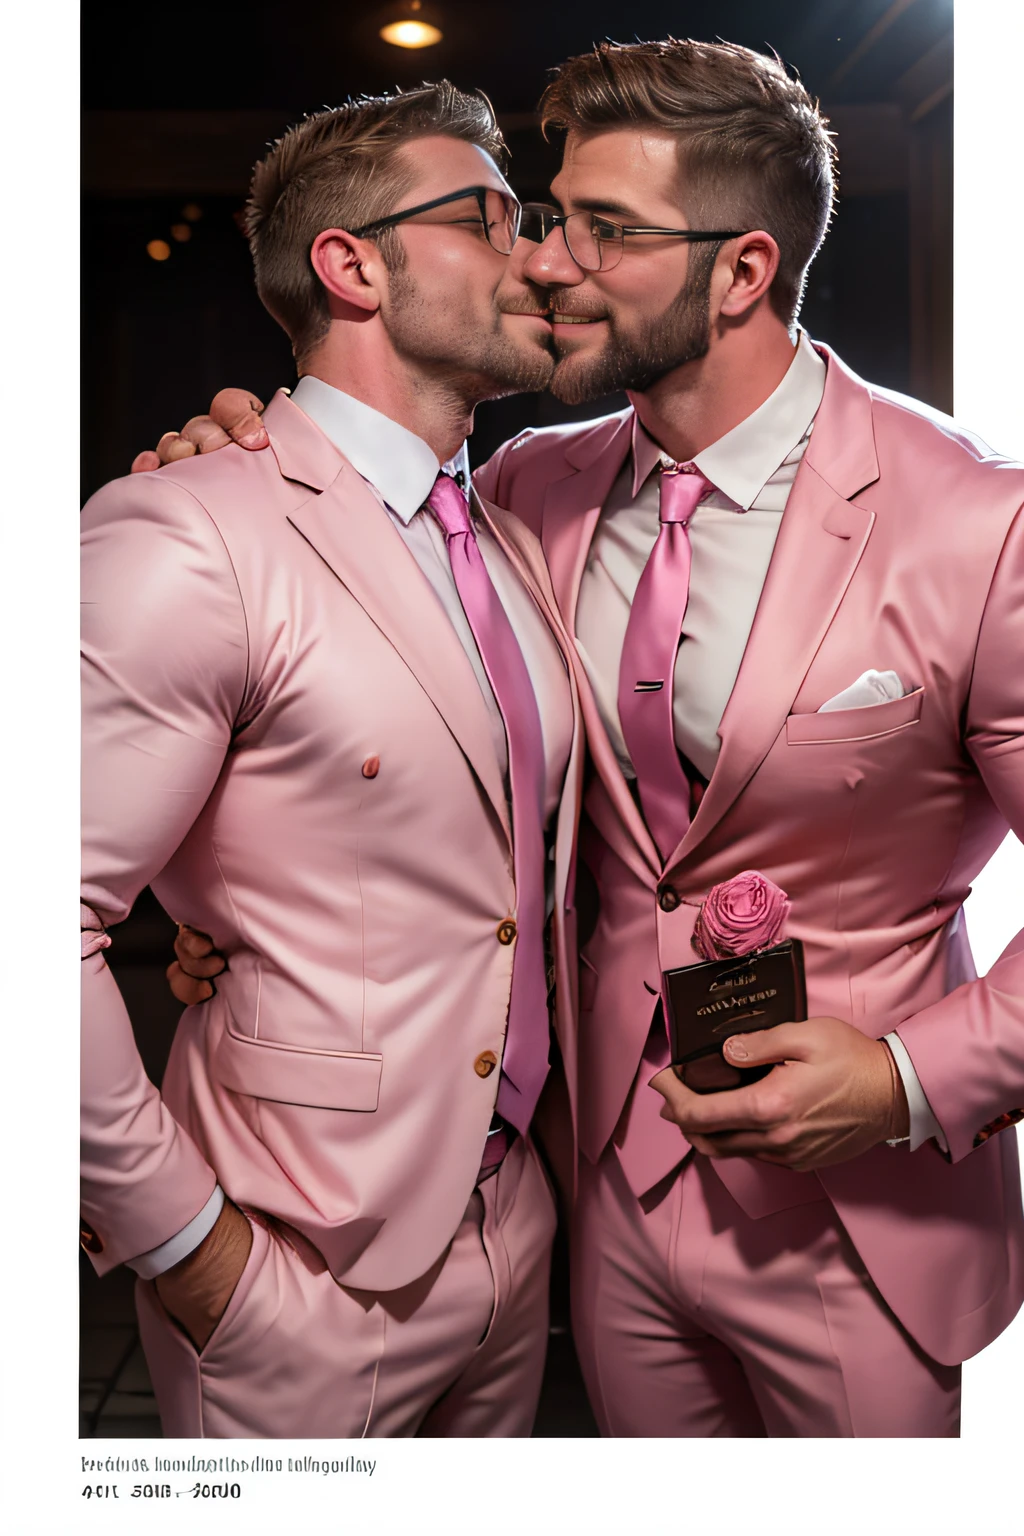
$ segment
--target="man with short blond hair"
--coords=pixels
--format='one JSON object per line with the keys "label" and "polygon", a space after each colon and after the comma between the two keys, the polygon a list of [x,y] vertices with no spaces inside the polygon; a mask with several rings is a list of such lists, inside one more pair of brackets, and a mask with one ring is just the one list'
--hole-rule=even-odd
{"label": "man with short blond hair", "polygon": [[[318,114],[281,138],[256,173],[247,218],[261,297],[291,336],[301,379],[266,411],[267,454],[225,453],[112,483],[83,512],[83,1243],[101,1273],[122,1262],[137,1270],[141,1336],[168,1437],[526,1436],[533,1422],[545,1354],[553,1198],[530,1131],[549,1072],[548,964],[559,984],[561,1054],[572,1060],[573,916],[566,901],[583,765],[575,698],[541,553],[526,530],[470,493],[463,444],[479,399],[547,381],[551,330],[509,265],[521,211],[498,166],[501,140],[487,103],[444,84]],[[172,914],[201,924],[230,961],[214,996],[182,1017],[160,1094],[147,1079],[103,949],[146,883]]]}

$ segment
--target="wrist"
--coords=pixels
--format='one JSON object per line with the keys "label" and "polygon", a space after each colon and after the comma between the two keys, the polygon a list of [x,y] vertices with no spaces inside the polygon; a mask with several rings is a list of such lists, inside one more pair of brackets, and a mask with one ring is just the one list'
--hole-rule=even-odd
{"label": "wrist", "polygon": [[157,1278],[158,1290],[177,1295],[186,1293],[198,1299],[217,1292],[225,1274],[235,1274],[251,1247],[252,1231],[249,1221],[242,1211],[226,1198],[223,1207],[211,1230],[193,1250]]}

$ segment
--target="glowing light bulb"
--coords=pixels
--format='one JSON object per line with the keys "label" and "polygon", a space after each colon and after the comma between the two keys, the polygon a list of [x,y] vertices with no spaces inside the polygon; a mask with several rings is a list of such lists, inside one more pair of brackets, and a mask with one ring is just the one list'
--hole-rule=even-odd
{"label": "glowing light bulb", "polygon": [[381,28],[379,34],[382,39],[395,46],[410,49],[417,49],[431,46],[441,41],[443,34],[439,28],[421,20],[406,19],[390,23]]}
{"label": "glowing light bulb", "polygon": [[170,247],[167,242],[159,239],[154,239],[147,243],[146,249],[149,256],[154,260],[160,262],[165,261],[170,257],[171,251]]}

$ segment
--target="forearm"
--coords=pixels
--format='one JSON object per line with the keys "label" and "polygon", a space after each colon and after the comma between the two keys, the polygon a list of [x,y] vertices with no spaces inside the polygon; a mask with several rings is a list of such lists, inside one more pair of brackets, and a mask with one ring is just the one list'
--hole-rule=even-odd
{"label": "forearm", "polygon": [[95,953],[82,962],[81,1161],[83,1220],[97,1236],[90,1255],[98,1273],[160,1246],[188,1225],[209,1201],[216,1183],[215,1175],[197,1148],[168,1111],[144,1071],[121,994],[101,954]]}

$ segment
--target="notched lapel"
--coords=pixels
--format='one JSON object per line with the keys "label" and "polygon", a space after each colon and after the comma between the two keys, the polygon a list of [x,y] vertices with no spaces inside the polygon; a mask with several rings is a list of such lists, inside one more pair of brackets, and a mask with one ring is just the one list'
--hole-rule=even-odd
{"label": "notched lapel", "polygon": [[321,494],[312,496],[290,512],[289,521],[338,578],[396,650],[433,703],[475,771],[511,843],[506,793],[493,744],[486,707],[468,658],[436,596],[381,504],[346,460],[341,460],[341,470]]}
{"label": "notched lapel", "polygon": [[720,725],[721,750],[717,764],[696,815],[669,863],[676,863],[690,855],[729,809],[769,751],[781,729],[860,560],[876,514],[844,499],[819,474],[807,456],[800,468],[787,505],[739,673]]}
{"label": "notched lapel", "polygon": [[545,489],[541,534],[541,541],[552,579],[553,588],[567,630],[575,636],[575,615],[580,583],[600,512],[621,468],[630,445],[632,416],[631,411],[609,423],[608,434],[596,430],[566,454],[575,471],[565,478],[548,484]]}
{"label": "notched lapel", "polygon": [[[632,411],[616,417],[607,434],[597,431],[575,446],[570,458],[577,472],[546,486],[542,526],[542,544],[558,609],[571,640],[575,641],[575,616],[581,580],[601,510],[624,463],[631,439]],[[615,808],[656,879],[661,866],[657,850],[627,784],[607,734],[586,672],[573,645],[573,663],[591,757]]]}

